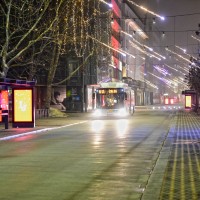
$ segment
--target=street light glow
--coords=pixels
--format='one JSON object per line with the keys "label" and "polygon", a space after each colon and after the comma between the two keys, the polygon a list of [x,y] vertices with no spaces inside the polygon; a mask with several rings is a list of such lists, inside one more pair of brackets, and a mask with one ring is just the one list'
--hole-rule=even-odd
{"label": "street light glow", "polygon": [[154,16],[158,17],[159,18],[163,21],[165,20],[165,17],[158,14],[152,11],[151,11],[144,7],[139,5],[134,2],[130,0],[127,0],[128,2],[143,10],[146,12],[147,12],[153,15]]}
{"label": "street light glow", "polygon": [[200,42],[200,39],[199,39],[196,37],[192,35],[191,36],[192,38]]}
{"label": "street light glow", "polygon": [[107,2],[103,0],[99,0],[109,6],[111,9],[113,7],[111,3],[107,3]]}
{"label": "street light glow", "polygon": [[130,57],[135,58],[135,56],[123,50],[122,49],[118,50],[104,43],[89,35],[87,36],[99,43],[107,47],[108,48],[113,50],[119,53],[123,56],[129,55]]}

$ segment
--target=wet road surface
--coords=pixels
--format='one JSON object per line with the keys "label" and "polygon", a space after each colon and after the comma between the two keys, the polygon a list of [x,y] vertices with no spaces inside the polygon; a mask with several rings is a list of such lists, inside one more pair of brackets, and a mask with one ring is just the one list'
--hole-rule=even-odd
{"label": "wet road surface", "polygon": [[[113,119],[109,117],[105,119],[93,119],[85,116],[68,118],[68,126],[37,134],[31,134],[0,142],[0,200],[77,200],[115,200],[138,199],[145,198],[145,191],[148,183],[157,163],[169,130],[170,123],[172,119],[173,112],[156,112],[147,111],[145,112],[136,112],[133,117],[125,119]],[[157,182],[162,182],[169,151],[168,150],[163,158],[160,174],[156,179]],[[159,195],[161,184],[154,192],[154,195]]]}

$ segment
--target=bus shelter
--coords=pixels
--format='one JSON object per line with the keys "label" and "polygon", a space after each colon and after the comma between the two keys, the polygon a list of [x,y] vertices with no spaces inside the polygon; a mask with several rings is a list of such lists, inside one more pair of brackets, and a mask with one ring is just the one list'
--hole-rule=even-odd
{"label": "bus shelter", "polygon": [[181,92],[183,93],[181,94],[185,95],[185,109],[191,109],[193,107],[197,106],[198,104],[197,96],[196,91],[192,90],[186,90]]}
{"label": "bus shelter", "polygon": [[30,128],[35,127],[35,116],[34,95],[34,91],[35,81],[18,80],[14,79],[4,78],[0,78],[0,123],[5,123],[5,129],[8,129],[8,122],[11,121],[12,123],[12,127],[15,128]]}

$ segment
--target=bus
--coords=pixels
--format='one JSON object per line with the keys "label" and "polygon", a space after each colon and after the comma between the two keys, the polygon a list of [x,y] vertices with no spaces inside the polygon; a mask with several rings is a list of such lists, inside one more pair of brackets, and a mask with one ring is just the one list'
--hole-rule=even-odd
{"label": "bus", "polygon": [[101,83],[99,87],[97,87],[95,92],[93,94],[93,99],[95,102],[96,107],[94,112],[94,116],[115,116],[122,117],[130,115],[134,115],[133,114],[135,110],[135,100],[134,91],[128,85],[128,84],[121,82],[110,82],[106,83]]}

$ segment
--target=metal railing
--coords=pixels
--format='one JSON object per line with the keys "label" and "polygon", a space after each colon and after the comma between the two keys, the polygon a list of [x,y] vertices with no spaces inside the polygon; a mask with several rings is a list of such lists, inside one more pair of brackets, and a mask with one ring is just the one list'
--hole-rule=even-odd
{"label": "metal railing", "polygon": [[36,109],[35,112],[35,117],[36,119],[49,117],[49,109]]}

